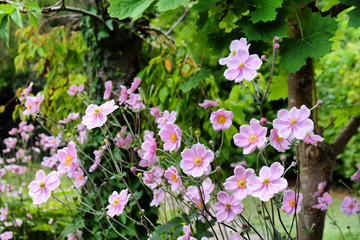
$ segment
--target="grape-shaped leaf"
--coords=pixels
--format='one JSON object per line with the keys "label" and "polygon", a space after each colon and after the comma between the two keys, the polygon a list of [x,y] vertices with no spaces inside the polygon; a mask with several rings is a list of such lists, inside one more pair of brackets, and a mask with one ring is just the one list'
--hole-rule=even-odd
{"label": "grape-shaped leaf", "polygon": [[265,22],[271,21],[275,20],[277,14],[276,9],[281,7],[283,0],[270,0],[272,1],[266,0],[253,0],[253,2],[256,6],[256,10],[251,13],[251,20],[254,24],[260,21]]}
{"label": "grape-shaped leaf", "polygon": [[282,99],[286,99],[288,96],[288,89],[287,74],[282,74],[278,76],[273,76],[270,86],[269,90],[270,92],[268,99],[270,101]]}
{"label": "grape-shaped leaf", "polygon": [[356,28],[360,27],[360,17],[359,19],[360,13],[360,1],[348,0],[341,0],[342,3],[348,5],[356,7],[346,14],[350,17],[349,18],[348,27],[352,27]]}
{"label": "grape-shaped leaf", "polygon": [[300,34],[295,38],[291,38],[285,39],[281,42],[280,53],[282,57],[280,64],[283,68],[289,72],[295,72],[299,70],[302,66],[306,64],[306,59],[310,57],[311,58],[317,59],[323,56],[328,53],[331,49],[332,43],[328,40],[334,36],[337,29],[337,21],[329,16],[323,17],[319,14],[311,14],[307,22],[303,34],[303,38]]}
{"label": "grape-shaped leaf", "polygon": [[108,11],[111,17],[117,18],[121,20],[129,17],[134,19],[135,20],[141,17],[143,13],[150,5],[150,4],[154,2],[154,0],[109,0],[110,4],[109,8],[108,6]]}

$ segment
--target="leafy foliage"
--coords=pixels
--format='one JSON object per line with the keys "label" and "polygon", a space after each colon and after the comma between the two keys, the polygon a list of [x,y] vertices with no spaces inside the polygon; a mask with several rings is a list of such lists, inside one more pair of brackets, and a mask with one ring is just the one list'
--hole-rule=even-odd
{"label": "leafy foliage", "polygon": [[277,14],[276,9],[281,7],[283,0],[275,0],[271,1],[263,0],[252,0],[256,7],[256,10],[251,13],[251,20],[254,24],[260,21],[265,22],[271,21],[275,20]]}

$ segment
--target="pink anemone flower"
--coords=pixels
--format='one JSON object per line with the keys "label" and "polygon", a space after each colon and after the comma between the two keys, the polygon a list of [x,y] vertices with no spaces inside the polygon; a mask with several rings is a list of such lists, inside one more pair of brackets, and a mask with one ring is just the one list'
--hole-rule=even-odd
{"label": "pink anemone flower", "polygon": [[267,201],[274,196],[274,194],[278,193],[286,189],[288,185],[287,179],[281,177],[284,171],[284,167],[278,162],[274,162],[270,167],[264,166],[260,169],[259,177],[255,176],[250,176],[248,179],[248,184],[249,188],[253,191],[252,196],[257,197],[262,201]]}
{"label": "pink anemone flower", "polygon": [[228,223],[229,223],[235,219],[236,214],[240,214],[243,210],[243,206],[240,201],[236,200],[234,196],[228,197],[230,196],[226,193],[222,191],[217,194],[217,199],[219,202],[214,205],[214,207],[217,213],[216,214],[217,221],[220,222],[224,221]]}
{"label": "pink anemone flower", "polygon": [[84,85],[78,85],[80,86],[75,85],[71,85],[68,91],[66,92],[71,95],[75,95],[77,92],[81,93],[84,89]]}
{"label": "pink anemone flower", "polygon": [[281,152],[285,152],[286,150],[290,149],[291,142],[289,140],[279,137],[278,132],[278,130],[274,128],[274,129],[271,130],[270,135],[270,145],[274,147],[277,151]]}
{"label": "pink anemone flower", "polygon": [[285,109],[281,109],[277,114],[277,119],[273,120],[273,125],[278,131],[279,137],[289,139],[291,142],[295,138],[300,140],[304,139],[307,133],[312,131],[314,127],[314,123],[309,117],[311,113],[309,109],[303,104],[300,109],[294,107],[289,111]]}
{"label": "pink anemone flower", "polygon": [[282,210],[289,215],[289,216],[294,214],[295,212],[295,204],[296,206],[296,213],[300,212],[301,210],[301,203],[303,199],[303,197],[302,193],[297,193],[296,197],[295,194],[296,193],[292,190],[288,190],[284,191],[284,196],[283,198],[281,210]]}
{"label": "pink anemone flower", "polygon": [[50,173],[46,176],[46,175],[43,170],[39,170],[36,174],[36,179],[30,183],[28,187],[29,189],[29,196],[33,198],[33,204],[40,204],[46,202],[49,197],[50,197],[51,193],[51,191],[55,190],[60,184],[59,173],[54,171]]}
{"label": "pink anemone flower", "polygon": [[191,149],[184,149],[181,153],[182,159],[180,163],[180,165],[184,173],[188,175],[192,175],[194,177],[199,177],[203,175],[207,175],[210,174],[211,168],[210,164],[214,159],[214,154],[211,150],[207,150],[205,146],[205,145],[199,143],[192,145]]}
{"label": "pink anemone flower", "polygon": [[234,170],[234,176],[227,178],[225,183],[224,184],[226,191],[227,191],[234,194],[233,195],[236,199],[240,201],[246,197],[247,195],[251,195],[253,191],[249,189],[247,182],[249,177],[251,176],[255,176],[255,173],[253,169],[245,169],[245,168],[241,166],[237,166]]}
{"label": "pink anemone flower", "polygon": [[253,118],[250,122],[250,125],[244,125],[240,126],[240,133],[236,134],[233,136],[234,142],[236,146],[244,148],[243,150],[243,154],[249,154],[253,152],[256,148],[261,149],[264,145],[266,141],[266,138],[267,128],[261,126],[259,121]]}
{"label": "pink anemone flower", "polygon": [[103,98],[104,99],[106,100],[110,98],[111,94],[112,86],[113,88],[112,81],[107,81],[103,84],[105,85],[105,90]]}
{"label": "pink anemone flower", "polygon": [[322,197],[318,197],[318,204],[317,204],[311,207],[322,210],[326,210],[327,209],[329,204],[332,203],[332,197],[326,192],[325,192]]}
{"label": "pink anemone flower", "polygon": [[179,175],[179,173],[177,169],[173,166],[170,166],[165,172],[164,176],[167,180],[168,178],[168,182],[171,186],[171,191],[173,192],[177,190],[178,188],[182,187],[182,181]]}
{"label": "pink anemone flower", "polygon": [[161,139],[164,143],[163,147],[165,151],[173,151],[177,152],[180,146],[181,142],[181,135],[182,133],[180,128],[175,124],[167,124],[159,131],[158,135],[159,134]]}
{"label": "pink anemone flower", "polygon": [[318,189],[313,195],[313,197],[318,197],[322,195],[320,194],[322,194],[324,190],[326,185],[326,181],[322,181],[324,182],[320,182],[318,185]]}
{"label": "pink anemone flower", "polygon": [[249,49],[250,45],[251,44],[247,44],[247,42],[246,38],[242,38],[238,40],[233,40],[230,45],[230,52],[229,56],[225,58],[221,58],[219,61],[219,64],[222,65],[226,65],[230,59],[236,56],[238,50],[241,49]]}
{"label": "pink anemone flower", "polygon": [[360,164],[358,164],[357,167],[358,168],[356,172],[351,176],[351,181],[355,181],[355,182],[359,180],[360,176]]}
{"label": "pink anemone flower", "polygon": [[227,111],[223,108],[216,111],[217,112],[212,112],[210,116],[210,120],[215,131],[224,130],[230,128],[232,124],[233,113],[231,111]]}
{"label": "pink anemone flower", "polygon": [[150,206],[154,206],[158,207],[160,203],[164,200],[164,195],[165,195],[163,190],[159,189],[153,191],[154,195],[154,199],[150,202]]}
{"label": "pink anemone flower", "polygon": [[58,150],[56,158],[60,161],[60,164],[57,169],[61,174],[67,173],[68,177],[73,177],[75,173],[76,170],[78,169],[79,165],[77,157],[77,153],[75,143],[71,140],[68,145],[68,147],[66,147],[60,150]]}
{"label": "pink anemone flower", "polygon": [[200,105],[198,106],[205,108],[203,109],[207,109],[214,106],[219,106],[219,103],[220,99],[217,99],[213,101],[211,100],[204,100],[204,102],[202,103],[197,104]]}
{"label": "pink anemone flower", "polygon": [[129,193],[128,195],[128,189],[124,189],[118,195],[117,191],[114,191],[111,196],[109,196],[108,202],[109,200],[109,205],[106,207],[108,208],[107,215],[111,216],[109,217],[113,217],[116,215],[118,216],[122,214],[125,206],[128,202],[130,195]]}
{"label": "pink anemone flower", "polygon": [[90,129],[103,126],[107,120],[107,116],[118,108],[120,107],[116,106],[114,100],[111,100],[99,106],[93,104],[89,105],[87,109],[86,110],[86,114],[82,119],[82,124],[86,125],[88,129]]}
{"label": "pink anemone flower", "polygon": [[340,207],[342,211],[346,214],[350,216],[355,215],[360,209],[356,198],[352,198],[347,196],[343,199],[343,201]]}

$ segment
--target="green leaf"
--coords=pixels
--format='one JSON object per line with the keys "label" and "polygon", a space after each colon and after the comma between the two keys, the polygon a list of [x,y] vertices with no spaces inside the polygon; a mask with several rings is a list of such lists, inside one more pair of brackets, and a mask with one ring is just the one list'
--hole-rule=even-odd
{"label": "green leaf", "polygon": [[190,9],[200,12],[204,12],[203,11],[207,10],[218,2],[218,0],[199,0],[199,2],[197,4],[193,5],[194,6]]}
{"label": "green leaf", "polygon": [[109,13],[111,17],[117,18],[121,20],[129,17],[134,19],[135,20],[141,17],[143,13],[155,0],[109,0],[110,4],[108,8],[108,13]]}
{"label": "green leaf", "polygon": [[185,93],[196,87],[197,87],[200,82],[200,80],[207,78],[210,76],[210,71],[205,69],[201,69],[201,70],[197,72],[186,82],[181,85],[181,90]]}
{"label": "green leaf", "polygon": [[34,10],[36,12],[41,13],[41,9],[38,4],[37,2],[28,2],[25,4],[25,8],[29,9],[30,10]]}
{"label": "green leaf", "polygon": [[161,102],[164,103],[168,95],[168,90],[167,86],[163,86],[160,90],[159,93],[159,97]]}
{"label": "green leaf", "polygon": [[275,20],[277,14],[276,9],[281,7],[283,2],[283,0],[271,0],[273,1],[265,0],[253,0],[253,3],[257,6],[256,10],[251,13],[251,20],[254,24],[260,21],[265,22],[271,21]]}
{"label": "green leaf", "polygon": [[155,5],[157,6],[159,11],[167,11],[169,10],[178,8],[178,7],[186,5],[189,1],[190,0],[159,0],[159,2]]}
{"label": "green leaf", "polygon": [[19,9],[16,9],[16,11],[13,11],[11,15],[10,15],[13,21],[21,28],[23,28],[22,17],[21,17]]}
{"label": "green leaf", "polygon": [[37,26],[38,22],[38,19],[36,15],[34,15],[36,14],[32,12],[28,12],[27,14],[30,21],[32,25]]}
{"label": "green leaf", "polygon": [[274,36],[278,36],[281,37],[286,35],[288,28],[288,22],[285,21],[287,12],[283,11],[279,12],[278,16],[277,16],[275,21],[270,21],[265,23],[263,22],[259,22],[255,24],[252,24],[249,20],[242,31],[245,33],[249,41],[256,41],[261,40],[266,42],[273,38]]}
{"label": "green leaf", "polygon": [[3,16],[0,21],[0,38],[4,41],[6,46],[9,47],[9,37],[10,25],[9,16]]}
{"label": "green leaf", "polygon": [[167,225],[161,225],[157,230],[157,232],[161,234],[161,233],[165,233],[167,229],[167,231],[168,231],[176,226],[177,226],[181,223],[183,223],[183,219],[179,217],[176,217],[166,223],[165,224]]}
{"label": "green leaf", "polygon": [[285,73],[278,76],[273,76],[270,86],[269,92],[270,92],[268,99],[270,101],[282,99],[286,99],[288,96],[288,89],[287,74]]}
{"label": "green leaf", "polygon": [[318,59],[328,53],[331,49],[332,44],[329,39],[334,36],[338,25],[335,19],[334,19],[329,16],[323,17],[319,14],[311,14],[307,22],[306,23],[306,27],[303,34],[303,37],[299,36],[295,38],[289,38],[282,41],[280,49],[281,59],[280,66],[289,72],[293,73],[299,70],[302,66],[306,64],[307,57],[308,58]]}
{"label": "green leaf", "polygon": [[354,9],[347,13],[347,14],[349,17],[348,27],[359,28],[360,26],[360,5],[358,6]]}

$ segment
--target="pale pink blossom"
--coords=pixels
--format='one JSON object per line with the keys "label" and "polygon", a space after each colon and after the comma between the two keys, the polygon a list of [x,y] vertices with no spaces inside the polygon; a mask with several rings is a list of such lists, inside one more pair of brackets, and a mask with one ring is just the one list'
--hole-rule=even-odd
{"label": "pale pink blossom", "polygon": [[90,172],[94,172],[97,168],[98,166],[101,162],[100,156],[99,158],[95,158],[95,162],[90,166],[89,171]]}
{"label": "pale pink blossom", "polygon": [[128,202],[130,195],[129,193],[128,195],[128,189],[124,189],[118,195],[117,191],[114,191],[111,196],[110,195],[108,199],[109,203],[110,204],[106,207],[108,208],[107,215],[111,216],[109,217],[113,217],[116,215],[118,216],[122,214],[125,206]]}
{"label": "pale pink blossom", "polygon": [[13,232],[9,231],[5,232],[1,234],[0,235],[0,239],[3,240],[8,240],[13,238]]}
{"label": "pale pink blossom", "polygon": [[143,180],[146,186],[153,189],[159,186],[160,185],[162,180],[161,177],[163,174],[163,170],[159,167],[154,166],[150,171],[145,171],[144,173]]}
{"label": "pale pink blossom", "polygon": [[177,152],[181,144],[181,135],[182,133],[180,128],[175,124],[166,124],[158,133],[161,139],[164,143],[163,148],[165,151],[169,151],[169,152],[173,151]]}
{"label": "pale pink blossom", "polygon": [[247,184],[248,178],[251,176],[255,176],[255,173],[253,169],[245,169],[245,168],[241,166],[239,166],[234,169],[234,176],[227,178],[225,184],[224,182],[224,186],[227,192],[233,193],[233,195],[236,199],[240,201],[246,197],[247,195],[251,195],[252,194],[252,190],[250,190]]}
{"label": "pale pink blossom", "polygon": [[236,134],[233,136],[234,142],[236,146],[244,148],[243,150],[243,154],[249,154],[253,152],[256,148],[261,149],[264,145],[266,141],[266,138],[267,128],[261,126],[259,121],[253,118],[250,122],[250,125],[244,125],[240,126],[240,133]]}
{"label": "pale pink blossom", "polygon": [[229,80],[234,80],[236,84],[237,83],[242,82],[245,78],[245,80],[249,81],[253,80],[256,76],[257,75],[257,71],[255,70],[258,70],[262,64],[262,62],[258,55],[256,54],[249,55],[249,53],[248,49],[243,48],[239,48],[241,49],[238,49],[235,55],[231,57],[227,60],[226,64],[228,68],[224,73],[225,78]]}
{"label": "pale pink blossom", "polygon": [[229,56],[225,58],[221,58],[219,61],[219,64],[222,65],[226,65],[230,59],[236,56],[238,50],[241,49],[249,49],[250,45],[251,44],[247,44],[247,42],[246,38],[242,38],[238,40],[233,40],[230,45],[230,52]]}
{"label": "pale pink blossom", "polygon": [[213,101],[214,100],[207,100],[205,99],[203,103],[200,103],[198,104],[199,106],[204,108],[207,109],[214,106],[219,106],[219,103],[220,99],[217,99]]}
{"label": "pale pink blossom", "polygon": [[252,196],[257,197],[262,201],[267,201],[274,196],[274,194],[281,192],[287,188],[288,184],[287,180],[281,177],[284,171],[284,167],[278,162],[274,162],[270,167],[264,166],[260,169],[259,177],[255,176],[250,176],[248,179],[248,185],[249,189],[253,191]]}
{"label": "pale pink blossom", "polygon": [[313,146],[317,146],[318,141],[319,142],[321,142],[325,139],[323,138],[319,135],[314,134],[314,133],[315,132],[311,131],[307,133],[303,140],[305,143],[315,145]]}
{"label": "pale pink blossom", "polygon": [[71,120],[75,120],[79,118],[80,118],[80,114],[78,112],[76,113],[70,113],[68,114],[68,118]]}
{"label": "pale pink blossom", "polygon": [[295,197],[295,192],[292,190],[288,190],[284,191],[284,196],[283,198],[281,210],[288,214],[289,216],[294,214],[295,212],[295,205],[296,207],[296,213],[300,212],[301,210],[301,203],[303,199],[303,197],[302,193],[297,193]]}
{"label": "pale pink blossom", "polygon": [[332,197],[326,192],[325,192],[322,197],[318,197],[318,204],[317,204],[311,207],[322,210],[326,210],[327,209],[329,204],[332,203]]}
{"label": "pale pink blossom", "polygon": [[77,86],[75,85],[71,85],[68,91],[66,92],[71,95],[75,95],[77,92],[81,93],[84,89],[84,85]]}
{"label": "pale pink blossom", "polygon": [[326,181],[322,181],[324,182],[320,182],[318,185],[318,189],[317,190],[313,195],[313,197],[318,197],[322,195],[320,194],[322,194],[324,190],[326,185]]}
{"label": "pale pink blossom", "polygon": [[164,191],[162,189],[158,189],[153,191],[154,195],[154,197],[152,201],[150,202],[150,206],[154,206],[158,207],[160,203],[164,200],[164,195],[165,197]]}
{"label": "pale pink blossom", "polygon": [[67,173],[68,177],[73,177],[75,173],[79,166],[79,162],[77,157],[77,153],[75,143],[72,141],[70,141],[67,147],[64,148],[58,151],[56,156],[59,161],[60,161],[60,164],[57,169],[61,174]]}
{"label": "pale pink blossom", "polygon": [[[198,188],[195,186],[189,186],[184,197],[185,201],[189,201],[195,203],[195,204],[201,211],[203,208],[201,198],[199,194]],[[215,187],[216,186],[212,183],[210,178],[206,178],[200,187],[200,191],[202,195],[202,198],[205,204],[207,204],[208,203],[210,199],[210,195],[213,191]]]}
{"label": "pale pink blossom", "polygon": [[57,158],[55,156],[45,157],[47,156],[43,157],[43,161],[41,162],[41,166],[47,167],[50,168],[54,167],[57,162]]}
{"label": "pale pink blossom", "polygon": [[71,233],[67,235],[67,239],[68,238],[67,240],[80,240],[82,239],[82,231],[81,231],[77,229],[76,229],[75,233]]}
{"label": "pale pink blossom", "polygon": [[271,130],[270,135],[270,145],[274,147],[277,151],[281,152],[285,152],[286,150],[290,149],[291,142],[290,142],[286,139],[279,137],[277,129],[276,130],[275,128]]}
{"label": "pale pink blossom", "polygon": [[157,146],[156,140],[154,137],[154,132],[146,130],[144,136],[144,141],[141,145],[141,148],[144,152],[143,158],[146,160],[150,161],[154,158],[156,154],[156,150]]}
{"label": "pale pink blossom", "polygon": [[127,100],[127,90],[125,86],[121,85],[120,88],[121,88],[120,95],[118,101],[119,101],[119,105],[125,104]]}
{"label": "pale pink blossom", "polygon": [[22,90],[20,98],[19,99],[21,103],[31,91],[32,90],[33,82],[31,82],[28,87]]}
{"label": "pale pink blossom", "polygon": [[191,229],[190,225],[185,225],[184,224],[183,229],[185,233],[185,235],[178,237],[177,240],[196,240],[196,238],[192,237],[191,236]]}
{"label": "pale pink blossom", "polygon": [[359,180],[360,176],[360,164],[358,164],[357,167],[358,168],[356,172],[351,176],[351,181],[355,181],[355,182]]}
{"label": "pale pink blossom", "polygon": [[13,148],[15,147],[17,142],[17,138],[7,137],[9,138],[5,138],[3,141],[4,144],[9,148]]}
{"label": "pale pink blossom", "polygon": [[223,108],[216,111],[217,112],[212,112],[210,116],[210,120],[215,131],[224,130],[225,130],[231,127],[232,123],[233,114],[231,111],[227,111]]}
{"label": "pale pink blossom", "polygon": [[120,107],[116,106],[114,100],[111,100],[99,106],[93,104],[89,105],[87,109],[86,110],[86,114],[82,119],[82,124],[86,125],[88,129],[90,129],[103,126],[107,120],[107,116],[118,108]]}
{"label": "pale pink blossom", "polygon": [[156,122],[158,123],[158,128],[161,129],[165,127],[167,123],[168,124],[174,124],[176,120],[177,116],[177,112],[173,111],[171,111],[171,113],[167,110],[165,110],[162,116],[158,118]]}
{"label": "pale pink blossom", "polygon": [[3,153],[7,153],[11,152],[11,149],[9,148],[4,149],[2,151]]}
{"label": "pale pink blossom", "polygon": [[159,161],[159,157],[155,155],[154,157],[149,160],[144,158],[144,153],[145,153],[142,149],[138,150],[138,154],[141,159],[139,163],[139,166],[144,167],[152,167]]}
{"label": "pale pink blossom", "polygon": [[18,128],[13,128],[7,133],[10,135],[14,135],[18,132],[17,129]]}
{"label": "pale pink blossom", "polygon": [[46,202],[49,197],[50,197],[51,193],[51,191],[55,190],[60,184],[59,173],[54,171],[50,173],[46,176],[43,170],[39,170],[36,174],[36,179],[30,183],[28,187],[29,189],[29,196],[33,198],[33,204],[40,204]]}
{"label": "pale pink blossom", "polygon": [[4,208],[0,208],[0,221],[5,221],[7,220],[8,212],[8,208],[6,207]]}
{"label": "pale pink blossom", "polygon": [[236,233],[232,236],[231,236],[229,240],[242,240],[243,239],[240,235],[239,233]]}
{"label": "pale pink blossom", "polygon": [[142,102],[142,99],[140,94],[135,94],[133,93],[129,95],[129,98],[126,103],[130,105],[133,109],[141,109],[145,108],[145,106]]}
{"label": "pale pink blossom", "polygon": [[141,79],[137,77],[136,76],[133,80],[132,85],[131,83],[130,89],[127,90],[127,93],[130,95],[131,94],[137,89],[141,82]]}
{"label": "pale pink blossom", "polygon": [[105,85],[105,90],[103,98],[104,99],[106,100],[110,98],[111,92],[113,85],[112,86],[112,81],[106,81],[104,85]]}
{"label": "pale pink blossom", "polygon": [[4,176],[6,174],[6,170],[3,168],[1,168],[0,171],[0,177]]}
{"label": "pale pink blossom", "polygon": [[48,222],[49,225],[52,225],[54,221],[53,217],[52,219],[51,217]]}
{"label": "pale pink blossom", "polygon": [[356,198],[352,198],[347,196],[343,199],[343,201],[340,207],[343,212],[348,215],[351,216],[355,215],[360,209],[359,205]]}
{"label": "pale pink blossom", "polygon": [[243,206],[240,201],[236,200],[234,196],[229,197],[229,195],[222,191],[217,194],[217,198],[218,202],[214,205],[214,209],[216,210],[216,217],[218,222],[220,222],[224,221],[228,223],[229,223],[235,219],[236,214],[240,214],[243,210]]}
{"label": "pale pink blossom", "polygon": [[179,188],[182,187],[182,181],[179,175],[179,173],[177,169],[173,166],[170,166],[165,172],[164,176],[167,180],[168,178],[168,182],[171,186],[171,191],[174,192]]}
{"label": "pale pink blossom", "polygon": [[150,108],[150,116],[151,114],[154,118],[155,116],[155,122],[159,121],[158,120],[162,115],[161,116],[161,111],[159,107],[157,106],[155,107]]}
{"label": "pale pink blossom", "polygon": [[190,175],[194,177],[199,177],[203,175],[207,175],[210,174],[211,169],[211,165],[210,164],[214,159],[214,155],[213,151],[209,150],[206,149],[205,145],[199,143],[192,145],[191,149],[184,149],[181,153],[182,159],[180,163],[181,168],[185,174]]}
{"label": "pale pink blossom", "polygon": [[37,95],[33,97],[29,96],[26,97],[26,101],[25,104],[26,110],[23,111],[24,116],[25,115],[28,115],[32,113],[38,113],[40,110],[40,106],[42,102],[44,99],[44,95],[39,93]]}
{"label": "pale pink blossom", "polygon": [[31,214],[30,213],[26,213],[26,218],[30,220],[34,219],[33,218]]}
{"label": "pale pink blossom", "polygon": [[20,227],[22,224],[23,223],[21,219],[17,218],[15,220],[15,225],[16,227]]}
{"label": "pale pink blossom", "polygon": [[81,168],[77,168],[79,169],[75,172],[74,177],[75,179],[74,184],[75,188],[78,188],[84,185],[85,185],[86,181],[87,181],[87,177],[84,177],[84,173],[82,169]]}
{"label": "pale pink blossom", "polygon": [[285,109],[280,110],[277,114],[277,119],[273,120],[273,125],[278,131],[279,137],[287,139],[291,141],[295,138],[300,140],[304,139],[307,133],[312,131],[314,127],[314,123],[309,117],[311,113],[309,109],[303,104],[300,109],[294,107],[289,111]]}

